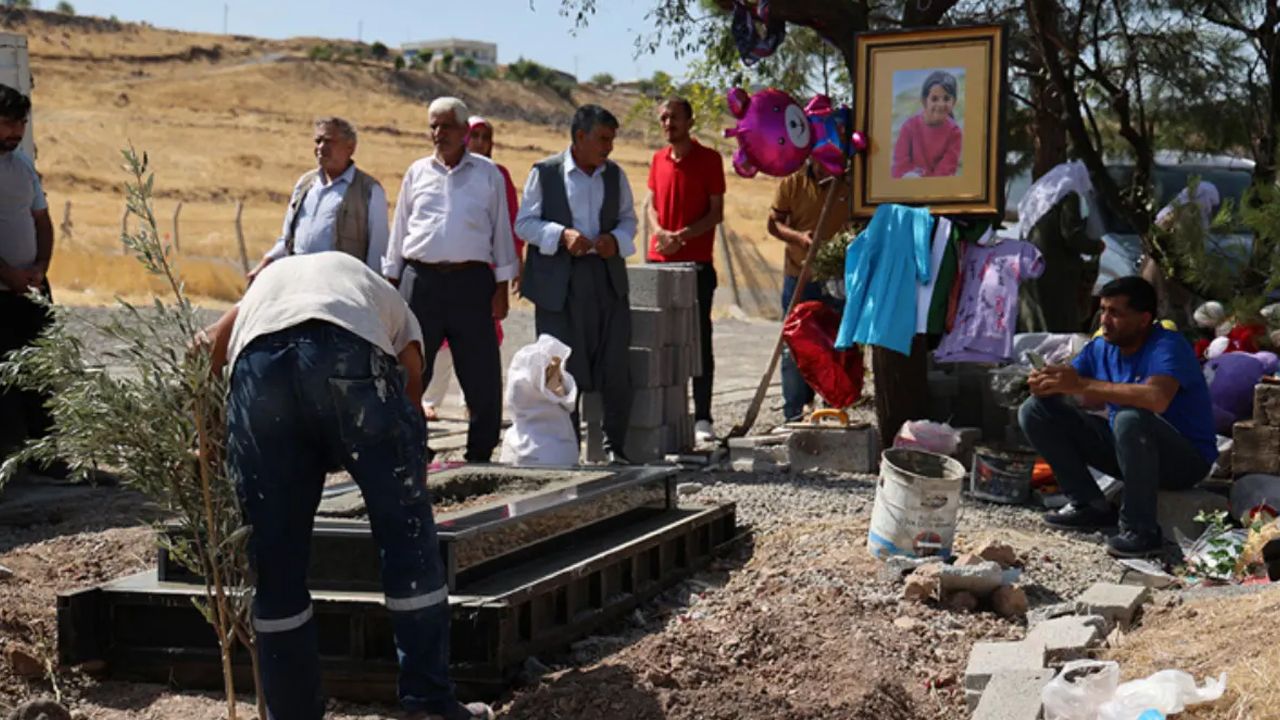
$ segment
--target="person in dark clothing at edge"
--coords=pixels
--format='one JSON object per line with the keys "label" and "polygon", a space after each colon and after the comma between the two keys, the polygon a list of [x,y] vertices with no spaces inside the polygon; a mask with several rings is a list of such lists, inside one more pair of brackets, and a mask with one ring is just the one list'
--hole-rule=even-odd
{"label": "person in dark clothing at edge", "polygon": [[[1019,409],[1021,428],[1036,451],[1048,462],[1071,503],[1045,516],[1045,523],[1060,529],[1093,530],[1119,525],[1119,533],[1107,540],[1108,553],[1118,557],[1142,557],[1160,554],[1163,543],[1156,512],[1159,489],[1188,489],[1206,477],[1218,455],[1208,388],[1191,345],[1180,335],[1154,323],[1158,299],[1154,287],[1141,277],[1131,276],[1110,281],[1100,292],[1102,336],[1091,341],[1070,365],[1052,366],[1033,371],[1028,378],[1032,396]],[[1118,515],[1089,472],[1090,467],[1123,480],[1123,501]],[[1096,416],[1068,401],[1068,396],[1077,396],[1085,407],[1106,404],[1108,417]]]}

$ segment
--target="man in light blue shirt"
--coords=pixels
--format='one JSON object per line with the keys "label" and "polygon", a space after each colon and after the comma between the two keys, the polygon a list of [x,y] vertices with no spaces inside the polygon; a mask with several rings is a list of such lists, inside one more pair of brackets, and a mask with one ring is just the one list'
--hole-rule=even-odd
{"label": "man in light blue shirt", "polygon": [[343,118],[331,117],[316,120],[314,142],[318,168],[302,176],[295,186],[284,220],[281,236],[249,275],[250,281],[271,261],[293,254],[305,254],[336,250],[348,253],[363,261],[372,269],[379,272],[388,241],[388,207],[385,192],[378,181],[357,168],[353,160],[357,137],[355,128]]}
{"label": "man in light blue shirt", "polygon": [[[608,158],[618,126],[615,116],[596,104],[579,107],[571,126],[572,145],[567,151],[537,163],[528,178],[515,230],[528,244],[521,291],[535,306],[536,334],[549,334],[573,348],[566,367],[582,392],[601,392],[605,446],[612,462],[628,463],[624,448],[632,400],[628,350],[632,333],[625,257],[635,254],[634,237],[637,225],[632,192],[623,170]],[[578,429],[577,412],[573,413],[573,425]]]}

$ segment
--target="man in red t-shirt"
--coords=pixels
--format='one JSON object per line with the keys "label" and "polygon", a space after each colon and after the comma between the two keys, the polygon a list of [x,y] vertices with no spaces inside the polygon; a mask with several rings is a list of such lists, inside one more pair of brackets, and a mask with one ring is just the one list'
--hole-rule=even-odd
{"label": "man in red t-shirt", "polygon": [[693,379],[696,440],[702,443],[715,441],[711,418],[711,401],[714,367],[712,348],[711,308],[717,278],[713,263],[715,228],[722,221],[725,180],[722,158],[718,152],[700,145],[690,135],[693,119],[691,104],[683,98],[671,97],[659,106],[659,119],[669,145],[653,154],[648,181],[648,219],[655,231],[649,239],[647,262],[691,262],[697,265],[699,316],[701,331],[702,376]]}

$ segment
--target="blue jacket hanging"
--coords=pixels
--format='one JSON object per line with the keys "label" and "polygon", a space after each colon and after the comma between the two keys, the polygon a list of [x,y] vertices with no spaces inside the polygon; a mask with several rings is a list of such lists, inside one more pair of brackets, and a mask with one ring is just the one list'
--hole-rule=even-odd
{"label": "blue jacket hanging", "polygon": [[842,350],[856,344],[878,345],[908,355],[916,325],[917,283],[928,283],[930,276],[930,247],[932,219],[929,209],[890,204],[879,206],[867,228],[849,244],[845,261],[846,300],[836,347]]}

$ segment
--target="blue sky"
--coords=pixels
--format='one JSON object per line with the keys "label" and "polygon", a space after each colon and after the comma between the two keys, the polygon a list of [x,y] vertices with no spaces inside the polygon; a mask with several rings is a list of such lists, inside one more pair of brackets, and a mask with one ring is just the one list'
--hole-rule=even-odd
{"label": "blue sky", "polygon": [[[224,4],[228,7],[228,29],[231,33],[273,38],[304,36],[356,39],[358,30],[366,42],[380,40],[393,48],[406,41],[456,37],[497,42],[500,63],[512,62],[521,56],[573,73],[584,79],[598,72],[608,72],[620,80],[651,76],[656,69],[683,76],[682,66],[667,47],[657,54],[635,57],[634,38],[649,27],[644,16],[653,0],[603,0],[596,4],[604,8],[586,29],[573,34],[573,19],[559,15],[560,0],[534,0],[532,10],[528,0],[374,0],[369,2],[326,0],[124,0],[70,0],[79,14],[117,17],[126,21],[147,21],[159,27],[205,32],[222,32]],[[37,8],[52,9],[57,0],[35,0]]]}

